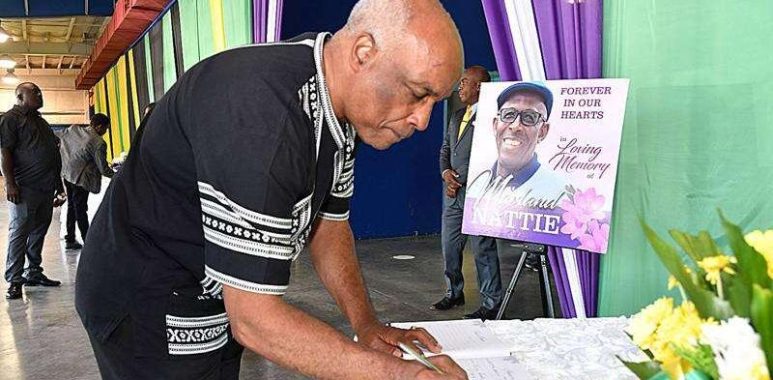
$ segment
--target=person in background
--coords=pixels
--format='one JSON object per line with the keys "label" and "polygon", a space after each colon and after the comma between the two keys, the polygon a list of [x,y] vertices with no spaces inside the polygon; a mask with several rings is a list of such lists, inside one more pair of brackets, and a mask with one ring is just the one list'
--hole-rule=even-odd
{"label": "person in background", "polygon": [[75,235],[75,229],[76,221],[81,235],[82,241],[86,241],[86,235],[89,227],[88,212],[88,202],[89,192],[97,194],[101,191],[102,176],[110,178],[115,174],[106,161],[107,145],[102,137],[110,127],[110,120],[106,115],[98,113],[91,117],[89,126],[85,127],[74,125],[57,134],[60,140],[60,152],[62,159],[62,175],[67,193],[67,209],[65,245],[65,249],[79,249],[83,247],[77,241]]}
{"label": "person in background", "polygon": [[[190,68],[159,101],[112,182],[95,217],[80,256],[76,282],[76,308],[87,331],[101,373],[104,379],[238,379],[244,347],[270,361],[317,379],[466,379],[464,371],[445,354],[429,358],[444,374],[400,358],[400,343],[415,347],[415,340],[437,354],[442,348],[425,329],[397,329],[379,322],[364,283],[349,222],[349,205],[353,190],[355,140],[381,150],[426,129],[434,104],[449,95],[463,72],[462,41],[451,17],[437,0],[362,0],[355,5],[345,27],[335,33],[309,33],[284,41],[229,50],[208,58]],[[318,276],[358,336],[357,342],[282,298],[287,291],[293,263],[306,247]]]}
{"label": "person in background", "polygon": [[[38,110],[43,107],[43,97],[40,88],[32,82],[25,82],[18,85],[15,92],[16,98],[16,105],[4,114],[0,123],[0,149],[2,156],[2,167],[9,210],[9,224],[8,245],[5,278],[10,285],[6,294],[6,299],[17,299],[22,297],[22,285],[31,286],[59,286],[61,282],[47,278],[43,273],[42,262],[42,250],[45,236],[52,219],[53,207],[57,207],[64,203],[64,188],[60,177],[61,160],[56,138],[48,123],[42,117]],[[25,256],[29,264],[25,270]]]}
{"label": "person in background", "polygon": [[[447,287],[445,297],[432,305],[431,309],[446,310],[456,306],[464,305],[465,301],[463,292],[464,282],[462,271],[462,255],[468,236],[461,233],[465,199],[467,175],[477,113],[477,107],[481,83],[490,81],[490,76],[487,70],[480,66],[472,66],[465,71],[459,86],[459,98],[466,107],[457,111],[451,118],[446,131],[440,153],[440,161],[441,175],[446,185],[441,235],[445,278]],[[476,318],[493,319],[497,314],[502,298],[502,288],[496,239],[482,236],[470,236],[477,272],[478,286],[481,297],[481,307],[471,314],[466,314],[464,318]]]}

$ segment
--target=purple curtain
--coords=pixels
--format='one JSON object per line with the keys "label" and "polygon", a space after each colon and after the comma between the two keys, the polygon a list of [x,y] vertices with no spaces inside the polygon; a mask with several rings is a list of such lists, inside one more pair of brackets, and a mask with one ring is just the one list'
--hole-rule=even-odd
{"label": "purple curtain", "polygon": [[[566,79],[597,78],[601,77],[602,54],[602,27],[603,5],[602,0],[533,0],[532,5],[547,79]],[[513,46],[513,36],[510,29],[504,1],[521,1],[519,0],[481,0],[483,5],[501,80],[521,80],[518,68],[518,58]],[[574,252],[579,274],[586,316],[595,317],[597,313],[599,266],[600,254],[582,251]],[[567,274],[567,269],[561,249],[557,247],[548,247],[548,256],[553,272],[563,316],[569,318],[577,316]]]}
{"label": "purple curtain", "polygon": [[504,4],[501,0],[482,0],[485,15],[499,74],[502,81],[513,81],[522,80],[518,66],[518,62],[513,43],[511,30],[510,29]]}
{"label": "purple curtain", "polygon": [[253,18],[254,22],[253,39],[255,43],[262,43],[267,41],[268,32],[267,27],[269,15],[269,3],[273,1],[276,5],[276,23],[274,33],[278,40],[281,35],[281,25],[283,5],[283,0],[253,0]]}

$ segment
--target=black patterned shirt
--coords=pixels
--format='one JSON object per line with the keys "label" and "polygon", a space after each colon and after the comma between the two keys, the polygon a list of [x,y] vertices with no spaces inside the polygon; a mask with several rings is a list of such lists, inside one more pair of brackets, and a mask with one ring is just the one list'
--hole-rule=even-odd
{"label": "black patterned shirt", "polygon": [[81,256],[77,280],[76,305],[88,331],[103,340],[127,314],[137,325],[134,330],[151,354],[191,355],[208,352],[222,347],[229,338],[224,331],[227,324],[221,294],[223,284],[251,292],[280,295],[288,288],[291,265],[307,244],[312,224],[317,217],[346,222],[353,189],[354,129],[335,118],[322,69],[323,47],[328,34],[306,34],[285,42],[243,47],[227,51],[202,61],[186,72],[157,104],[139,140],[133,146],[121,171],[114,178],[92,224]]}

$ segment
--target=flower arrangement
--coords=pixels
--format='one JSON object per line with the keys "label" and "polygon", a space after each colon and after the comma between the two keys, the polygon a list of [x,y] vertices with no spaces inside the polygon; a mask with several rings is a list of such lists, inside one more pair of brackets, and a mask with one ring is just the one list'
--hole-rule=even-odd
{"label": "flower arrangement", "polygon": [[659,236],[646,224],[642,223],[648,240],[671,275],[668,282],[669,290],[678,286],[682,299],[681,305],[676,305],[674,299],[669,297],[660,298],[632,317],[627,331],[634,343],[646,353],[651,360],[639,363],[623,363],[641,379],[721,379],[770,380],[773,367],[773,230],[752,232],[744,236],[740,228],[720,215],[725,234],[722,241],[726,241],[732,255],[723,253],[718,243],[705,231],[692,235],[672,229],[670,235],[684,251],[684,256]]}

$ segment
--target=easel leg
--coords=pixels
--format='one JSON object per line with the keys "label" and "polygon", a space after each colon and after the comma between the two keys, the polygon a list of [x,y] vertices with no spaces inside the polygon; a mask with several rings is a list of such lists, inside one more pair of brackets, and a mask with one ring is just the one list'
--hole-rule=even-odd
{"label": "easel leg", "polygon": [[519,261],[515,269],[514,273],[501,304],[495,320],[501,320],[513,293],[526,259],[527,255],[527,251],[523,251]]}
{"label": "easel leg", "polygon": [[543,286],[545,297],[543,300],[547,307],[547,313],[549,318],[555,318],[555,315],[551,290],[550,281],[547,268],[547,262],[546,255],[542,254],[544,255],[540,255],[541,267],[541,274]]}

